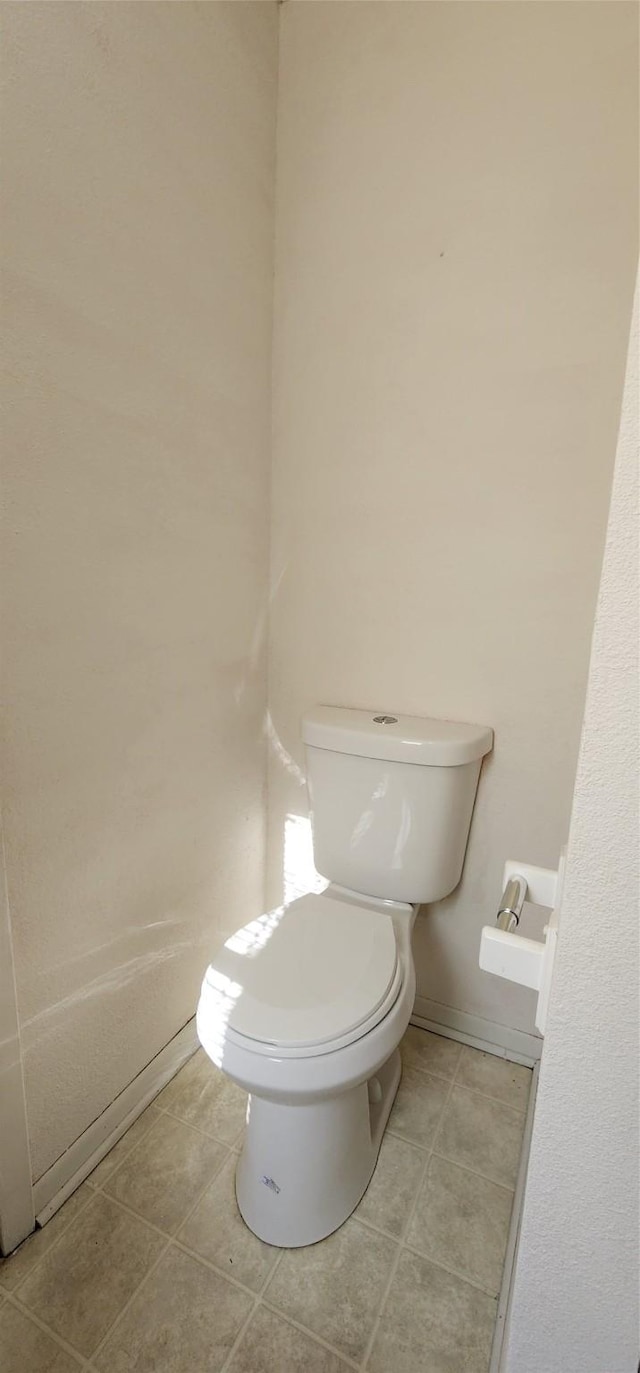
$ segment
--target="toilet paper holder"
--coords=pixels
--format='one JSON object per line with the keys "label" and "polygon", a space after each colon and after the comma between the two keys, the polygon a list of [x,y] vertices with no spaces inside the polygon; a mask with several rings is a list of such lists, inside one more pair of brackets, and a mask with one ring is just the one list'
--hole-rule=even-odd
{"label": "toilet paper holder", "polygon": [[[564,876],[565,852],[563,848],[557,871],[507,859],[503,875],[503,893],[496,917],[496,926],[484,926],[481,936],[479,964],[483,970],[538,991],[538,1002],[535,1019],[536,1027],[544,1034],[558,931],[558,913]],[[552,909],[544,931],[544,941],[527,938],[517,932],[525,901]]]}

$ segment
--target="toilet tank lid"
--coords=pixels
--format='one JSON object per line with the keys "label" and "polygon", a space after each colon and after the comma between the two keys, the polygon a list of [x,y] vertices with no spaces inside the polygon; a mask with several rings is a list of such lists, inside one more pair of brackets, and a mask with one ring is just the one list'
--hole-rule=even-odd
{"label": "toilet tank lid", "polygon": [[430,766],[457,766],[477,760],[492,750],[493,734],[492,728],[474,724],[403,715],[382,711],[369,711],[329,706],[316,706],[305,713],[302,719],[302,737],[305,744],[317,748],[371,758]]}

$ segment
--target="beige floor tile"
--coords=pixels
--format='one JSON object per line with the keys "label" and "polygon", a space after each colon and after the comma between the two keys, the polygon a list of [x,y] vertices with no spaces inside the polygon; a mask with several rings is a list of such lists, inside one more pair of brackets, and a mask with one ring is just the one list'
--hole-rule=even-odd
{"label": "beige floor tile", "polygon": [[403,1140],[387,1133],[383,1140],[375,1171],[368,1188],[355,1213],[359,1219],[387,1231],[398,1238],[402,1234],[409,1212],[414,1201],[425,1164],[425,1154]]}
{"label": "beige floor tile", "polygon": [[245,1130],[245,1124],[243,1124],[242,1128],[235,1140],[229,1147],[238,1157],[241,1154],[244,1142]]}
{"label": "beige floor tile", "polygon": [[178,1238],[186,1245],[237,1280],[256,1291],[260,1289],[277,1260],[279,1250],[260,1241],[246,1226],[238,1209],[235,1190],[236,1155],[231,1155],[179,1232]]}
{"label": "beige floor tile", "polygon": [[76,1373],[83,1366],[20,1311],[6,1301],[0,1309],[0,1367],[3,1373]]}
{"label": "beige floor tile", "polygon": [[496,1300],[407,1250],[403,1250],[384,1308],[367,1367],[369,1373],[416,1373],[419,1369],[429,1373],[487,1373],[496,1311]]}
{"label": "beige floor tile", "polygon": [[163,1239],[142,1222],[115,1205],[103,1193],[95,1193],[88,1205],[63,1234],[55,1248],[49,1250],[19,1289],[20,1300],[84,1356],[90,1356],[158,1255],[163,1245]]}
{"label": "beige floor tile", "polygon": [[493,1181],[509,1187],[515,1186],[522,1141],[525,1115],[498,1102],[456,1086],[453,1090],[443,1118],[436,1149],[437,1154],[483,1175]]}
{"label": "beige floor tile", "polygon": [[340,1352],[355,1360],[361,1359],[374,1324],[396,1250],[396,1242],[351,1220],[323,1242],[303,1249],[285,1251],[278,1267],[266,1290],[265,1299],[281,1311],[330,1343]]}
{"label": "beige floor tile", "polygon": [[34,1231],[17,1250],[5,1259],[0,1261],[0,1285],[11,1291],[16,1289],[19,1285],[33,1269],[38,1261],[58,1239],[87,1204],[92,1195],[91,1189],[83,1184],[55,1214],[45,1226]]}
{"label": "beige floor tile", "polygon": [[526,1112],[533,1073],[530,1069],[494,1055],[480,1051],[465,1045],[462,1050],[456,1078],[457,1084],[467,1087],[499,1100],[516,1109]]}
{"label": "beige floor tile", "polygon": [[107,1373],[204,1373],[217,1373],[225,1361],[252,1306],[252,1298],[180,1250],[172,1247],[166,1253],[112,1333],[95,1361],[97,1367]]}
{"label": "beige floor tile", "polygon": [[169,1233],[173,1233],[183,1220],[200,1193],[213,1177],[228,1155],[226,1148],[217,1141],[164,1114],[160,1114],[133,1153],[129,1155],[104,1185],[104,1192],[129,1206],[139,1215]]}
{"label": "beige floor tile", "polygon": [[333,1353],[265,1307],[259,1306],[252,1318],[236,1352],[229,1365],[228,1373],[347,1373],[349,1366]]}
{"label": "beige floor tile", "polygon": [[456,1270],[462,1275],[480,1284],[495,1296],[499,1293],[513,1199],[513,1192],[437,1157],[432,1157],[405,1242],[426,1257]]}
{"label": "beige floor tile", "polygon": [[424,1147],[431,1147],[449,1091],[449,1083],[421,1071],[405,1068],[389,1121],[388,1129],[411,1143]]}
{"label": "beige floor tile", "polygon": [[404,1066],[425,1070],[449,1080],[453,1078],[460,1056],[462,1045],[458,1042],[410,1025],[401,1043],[401,1052]]}
{"label": "beige floor tile", "polygon": [[152,1104],[143,1112],[105,1156],[90,1175],[88,1180],[93,1187],[101,1187],[145,1135],[159,1117],[159,1113]]}
{"label": "beige floor tile", "polygon": [[203,1050],[199,1050],[156,1099],[159,1108],[167,1110],[176,1117],[207,1132],[225,1144],[233,1144],[244,1124],[246,1115],[247,1094],[234,1084],[216,1067]]}

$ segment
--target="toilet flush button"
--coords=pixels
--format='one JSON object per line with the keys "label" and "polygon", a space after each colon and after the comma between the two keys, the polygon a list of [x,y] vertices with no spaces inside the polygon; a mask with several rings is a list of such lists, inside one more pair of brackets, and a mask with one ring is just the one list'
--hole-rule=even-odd
{"label": "toilet flush button", "polygon": [[398,718],[390,715],[379,715],[373,718],[373,722],[379,724],[385,724],[383,725],[398,723]]}

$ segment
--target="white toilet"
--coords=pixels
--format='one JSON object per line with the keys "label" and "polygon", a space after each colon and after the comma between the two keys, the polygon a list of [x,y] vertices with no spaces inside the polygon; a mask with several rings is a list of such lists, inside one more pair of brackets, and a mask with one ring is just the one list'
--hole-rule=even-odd
{"label": "white toilet", "polygon": [[319,895],[307,895],[248,924],[228,940],[205,974],[197,1015],[198,1036],[205,1050],[230,1078],[249,1092],[246,1133],[235,1179],[239,1210],[250,1229],[265,1242],[290,1248],[315,1243],[339,1227],[356,1207],[370,1180],[401,1075],[399,1045],[413,1010],[415,983],[411,936],[418,905],[443,899],[457,884],[461,874],[482,757],[492,749],[492,730],[480,726],[319,706],[302,719],[316,867],[332,884]]}

